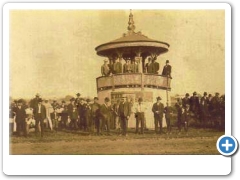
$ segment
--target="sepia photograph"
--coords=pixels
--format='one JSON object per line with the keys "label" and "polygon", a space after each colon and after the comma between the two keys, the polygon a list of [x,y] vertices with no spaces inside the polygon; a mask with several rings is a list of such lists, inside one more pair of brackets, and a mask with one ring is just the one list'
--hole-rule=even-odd
{"label": "sepia photograph", "polygon": [[150,9],[113,9],[9,9],[9,155],[16,155],[219,155],[216,145],[218,138],[225,134],[225,66],[226,60],[225,43],[225,23],[225,9]]}

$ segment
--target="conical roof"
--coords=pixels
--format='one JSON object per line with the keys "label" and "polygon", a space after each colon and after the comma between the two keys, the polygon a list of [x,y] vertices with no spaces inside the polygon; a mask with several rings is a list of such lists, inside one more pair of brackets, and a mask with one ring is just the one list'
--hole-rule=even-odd
{"label": "conical roof", "polygon": [[163,53],[167,52],[170,45],[168,43],[156,40],[151,39],[144,35],[140,32],[134,32],[135,28],[132,12],[129,16],[128,29],[128,33],[124,33],[123,36],[117,39],[100,45],[95,48],[95,51],[96,49],[98,55],[103,56],[108,56],[109,53],[113,53],[111,52],[115,50],[113,49],[129,48],[138,47],[151,49],[153,51],[158,51],[159,53]]}

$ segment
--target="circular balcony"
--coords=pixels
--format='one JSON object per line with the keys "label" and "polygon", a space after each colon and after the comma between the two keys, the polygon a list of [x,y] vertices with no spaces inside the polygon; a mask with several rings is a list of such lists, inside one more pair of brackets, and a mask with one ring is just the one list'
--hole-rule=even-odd
{"label": "circular balcony", "polygon": [[160,89],[167,90],[171,90],[170,86],[171,82],[171,79],[165,76],[163,76],[155,74],[132,73],[126,74],[127,73],[123,74],[115,74],[111,76],[103,76],[99,77],[96,79],[97,83],[97,90],[98,92],[111,89],[114,91],[115,89],[124,88],[140,88],[142,89],[147,88]]}

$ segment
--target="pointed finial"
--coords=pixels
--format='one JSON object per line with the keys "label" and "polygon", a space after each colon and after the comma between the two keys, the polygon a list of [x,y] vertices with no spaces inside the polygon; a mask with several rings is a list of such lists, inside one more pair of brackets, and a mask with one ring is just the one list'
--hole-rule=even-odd
{"label": "pointed finial", "polygon": [[130,12],[128,26],[128,32],[130,33],[134,33],[135,27],[133,19],[132,9],[130,9]]}

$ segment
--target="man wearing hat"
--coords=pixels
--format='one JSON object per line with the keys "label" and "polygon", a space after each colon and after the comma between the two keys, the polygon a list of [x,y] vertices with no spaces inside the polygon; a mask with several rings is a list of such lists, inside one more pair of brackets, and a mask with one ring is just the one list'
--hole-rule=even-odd
{"label": "man wearing hat", "polygon": [[58,109],[59,108],[59,104],[57,103],[56,99],[53,99],[52,105],[51,103],[53,109]]}
{"label": "man wearing hat", "polygon": [[220,116],[220,106],[221,102],[220,99],[219,94],[220,93],[216,92],[214,97],[213,97],[211,102],[212,106],[212,113],[213,123],[215,127],[216,125],[216,124]]}
{"label": "man wearing hat", "polygon": [[110,72],[110,69],[108,63],[107,65],[108,60],[106,59],[104,59],[104,63],[101,67],[101,72],[102,76],[109,76]]}
{"label": "man wearing hat", "polygon": [[190,97],[190,111],[194,113],[195,117],[198,118],[199,114],[199,99],[197,95],[197,92],[193,92],[193,96]]}
{"label": "man wearing hat", "polygon": [[75,99],[75,105],[78,107],[80,103],[80,101],[81,97],[80,99],[81,94],[79,93],[76,94],[77,97]]}
{"label": "man wearing hat", "polygon": [[[68,109],[68,115],[70,119],[69,127],[72,131],[72,129],[77,130],[78,126],[77,125],[77,120],[79,117],[78,110],[77,112],[77,108],[74,104],[71,108],[72,108],[70,112]],[[74,102],[73,100],[72,102]]]}
{"label": "man wearing hat", "polygon": [[62,111],[60,114],[61,118],[61,125],[60,123],[61,128],[65,128],[65,130],[68,126],[68,120],[69,116],[68,112],[67,105],[65,105],[65,101],[62,101],[62,104],[60,108]]}
{"label": "man wearing hat", "polygon": [[110,100],[107,96],[104,100],[104,104],[101,105],[100,110],[101,121],[99,125],[97,127],[97,131],[98,135],[102,133],[102,132],[105,128],[106,126],[107,134],[110,135],[110,115],[111,111],[110,104]]}
{"label": "man wearing hat", "polygon": [[153,60],[153,72],[154,74],[158,74],[158,73],[160,66],[158,62],[156,62],[156,59],[158,58],[154,57]]}
{"label": "man wearing hat", "polygon": [[69,100],[70,102],[67,106],[67,107],[69,114],[70,114],[73,109],[73,108],[75,105],[75,100],[76,99],[72,98]]}
{"label": "man wearing hat", "polygon": [[[157,97],[157,102],[153,104],[152,111],[154,113],[154,117],[155,131],[156,134],[162,134],[162,121],[164,110],[164,106],[161,102],[161,97]],[[158,129],[158,124],[160,127],[159,131]]]}
{"label": "man wearing hat", "polygon": [[14,111],[16,118],[15,116],[16,126],[17,124],[16,128],[17,134],[19,136],[21,136],[21,135],[23,132],[25,136],[26,134],[26,124],[25,120],[27,117],[25,109],[23,106],[23,100],[21,99],[17,101],[17,106],[14,110]]}
{"label": "man wearing hat", "polygon": [[80,98],[80,101],[77,107],[78,107],[78,111],[79,117],[78,125],[81,131],[82,130],[84,129],[85,115],[85,106],[84,99],[82,98]]}
{"label": "man wearing hat", "polygon": [[91,107],[92,107],[91,110],[92,120],[92,124],[89,126],[91,126],[91,130],[93,133],[96,126],[97,130],[100,125],[100,104],[98,102],[99,98],[98,100],[98,97],[94,97],[94,102]]}
{"label": "man wearing hat", "polygon": [[207,92],[204,92],[203,96],[200,101],[200,119],[203,127],[205,127],[207,119],[208,111],[207,96]]}
{"label": "man wearing hat", "polygon": [[88,98],[86,100],[86,104],[84,104],[84,118],[85,116],[83,124],[84,130],[85,131],[90,131],[91,129],[90,130],[90,126],[92,123],[91,108],[90,102],[92,101]]}
{"label": "man wearing hat", "polygon": [[143,101],[144,100],[140,97],[139,99],[138,97],[138,104],[137,102],[134,108],[135,115],[136,119],[136,132],[134,133],[138,134],[139,132],[138,133],[139,129],[139,122],[141,125],[141,134],[144,134],[144,127],[145,111],[147,110],[146,106],[142,103]]}
{"label": "man wearing hat", "polygon": [[189,104],[190,106],[190,100],[189,95],[190,97],[189,93],[186,93],[184,98],[182,100],[182,104],[183,108],[186,108],[186,104]]}
{"label": "man wearing hat", "polygon": [[131,58],[127,59],[125,64],[123,66],[123,73],[132,73],[132,67],[130,59]]}
{"label": "man wearing hat", "polygon": [[124,95],[122,98],[122,101],[119,106],[118,112],[121,122],[122,128],[121,128],[122,130],[121,135],[127,136],[127,127],[128,121],[130,117],[131,113],[131,105],[130,103],[126,101],[126,97]]}
{"label": "man wearing hat", "polygon": [[169,60],[166,60],[166,64],[163,69],[162,74],[164,76],[166,76],[172,79],[171,74],[171,72],[172,68],[170,64],[169,66]]}
{"label": "man wearing hat", "polygon": [[30,101],[30,107],[33,108],[36,106],[37,106],[38,102],[39,98],[40,100],[40,95],[38,92],[35,96],[35,98]]}
{"label": "man wearing hat", "polygon": [[117,58],[114,63],[113,68],[115,74],[119,74],[123,72],[122,67],[121,61],[120,63],[118,58]]}
{"label": "man wearing hat", "polygon": [[38,126],[40,122],[41,132],[41,137],[43,137],[44,133],[44,120],[46,117],[46,109],[44,105],[42,105],[42,99],[39,98],[37,106],[34,107],[33,110],[34,117],[36,122],[35,127],[35,131],[36,135],[38,131],[39,131]]}
{"label": "man wearing hat", "polygon": [[146,63],[146,67],[145,65],[146,71],[147,73],[152,74],[153,72],[153,67],[152,58],[150,57],[148,57],[148,63]]}

